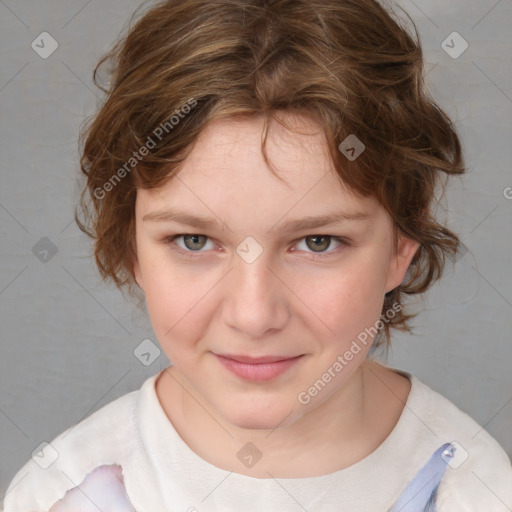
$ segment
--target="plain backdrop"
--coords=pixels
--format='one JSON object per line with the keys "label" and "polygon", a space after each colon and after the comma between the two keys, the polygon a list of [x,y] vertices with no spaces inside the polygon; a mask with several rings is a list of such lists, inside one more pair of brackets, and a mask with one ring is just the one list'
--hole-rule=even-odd
{"label": "plain backdrop", "polygon": [[[136,309],[114,287],[102,284],[91,257],[89,241],[73,222],[73,210],[78,198],[78,132],[80,123],[96,110],[103,93],[92,84],[92,67],[126,27],[132,12],[142,3],[137,0],[40,0],[0,0],[0,319],[1,341],[0,374],[0,497],[15,474],[38,447],[118,397],[141,386],[144,380],[170,364],[163,353],[146,367],[133,353],[145,338],[157,343],[145,313]],[[512,2],[505,0],[403,0],[398,2],[418,25],[425,56],[426,81],[431,94],[455,122],[463,142],[468,173],[462,180],[453,180],[446,193],[447,208],[439,212],[459,235],[468,251],[449,270],[445,279],[414,305],[425,310],[414,320],[414,335],[397,334],[385,363],[412,373],[473,417],[512,455],[512,340],[512,268],[512,141],[510,123],[512,116]],[[46,31],[58,44],[57,50],[44,60],[30,44]],[[456,58],[445,51],[443,43],[460,50],[467,41],[468,48]]]}

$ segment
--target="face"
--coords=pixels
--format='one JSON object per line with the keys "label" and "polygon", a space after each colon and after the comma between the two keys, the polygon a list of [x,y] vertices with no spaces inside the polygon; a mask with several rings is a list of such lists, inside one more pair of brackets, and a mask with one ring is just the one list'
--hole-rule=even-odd
{"label": "face", "polygon": [[[298,126],[303,134],[294,133],[273,122],[267,137],[268,156],[283,182],[268,170],[260,150],[262,120],[225,120],[213,122],[203,132],[179,173],[158,190],[138,190],[136,202],[136,260],[133,273],[143,291],[154,332],[182,382],[203,400],[213,414],[240,428],[267,429],[289,425],[333,398],[357,371],[371,346],[371,336],[352,357],[321,391],[307,402],[305,393],[352,346],[358,335],[376,323],[381,313],[385,293],[400,285],[418,243],[402,237],[397,250],[393,243],[393,226],[390,218],[375,198],[358,198],[343,186],[335,172],[320,128],[304,118],[287,116],[287,122]],[[218,356],[290,359],[281,363],[248,365]],[[312,222],[310,218],[338,215],[336,220]]]}

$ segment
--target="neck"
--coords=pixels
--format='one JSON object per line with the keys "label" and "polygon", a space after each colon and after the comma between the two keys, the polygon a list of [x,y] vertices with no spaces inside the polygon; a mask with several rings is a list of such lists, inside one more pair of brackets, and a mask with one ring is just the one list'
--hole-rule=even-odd
{"label": "neck", "polygon": [[[323,403],[285,427],[268,430],[255,430],[241,428],[228,422],[213,411],[187,383],[174,367],[166,369],[157,381],[157,394],[167,415],[180,436],[193,451],[209,463],[226,470],[258,478],[299,478],[323,475],[348,467],[368,455],[379,446],[395,425],[402,410],[406,396],[402,380],[401,398],[395,393],[394,405],[386,410],[392,412],[383,417],[384,401],[391,394],[382,395],[384,371],[391,373],[397,378],[405,379],[371,361],[367,360],[360,365],[339,390]],[[245,444],[251,442],[264,457],[264,464],[258,463],[248,468],[236,455]]]}

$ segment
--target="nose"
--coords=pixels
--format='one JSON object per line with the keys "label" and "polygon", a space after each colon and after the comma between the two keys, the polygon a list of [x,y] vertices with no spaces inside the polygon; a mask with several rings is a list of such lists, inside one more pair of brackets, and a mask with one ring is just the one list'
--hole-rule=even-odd
{"label": "nose", "polygon": [[251,262],[236,254],[233,259],[233,267],[224,281],[223,319],[226,325],[252,339],[260,339],[269,334],[283,329],[290,317],[289,299],[291,292],[272,264],[264,250],[261,255]]}

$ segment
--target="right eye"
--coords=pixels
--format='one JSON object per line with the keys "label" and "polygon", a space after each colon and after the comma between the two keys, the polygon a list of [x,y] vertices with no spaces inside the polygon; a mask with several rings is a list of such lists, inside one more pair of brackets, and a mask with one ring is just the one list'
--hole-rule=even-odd
{"label": "right eye", "polygon": [[[200,234],[178,234],[170,237],[167,237],[164,241],[165,244],[170,246],[171,249],[175,251],[188,257],[194,257],[198,256],[202,252],[206,252],[198,250],[203,248],[208,237],[204,235]],[[177,244],[175,240],[183,238],[184,248]],[[193,254],[198,252],[199,254]]]}

